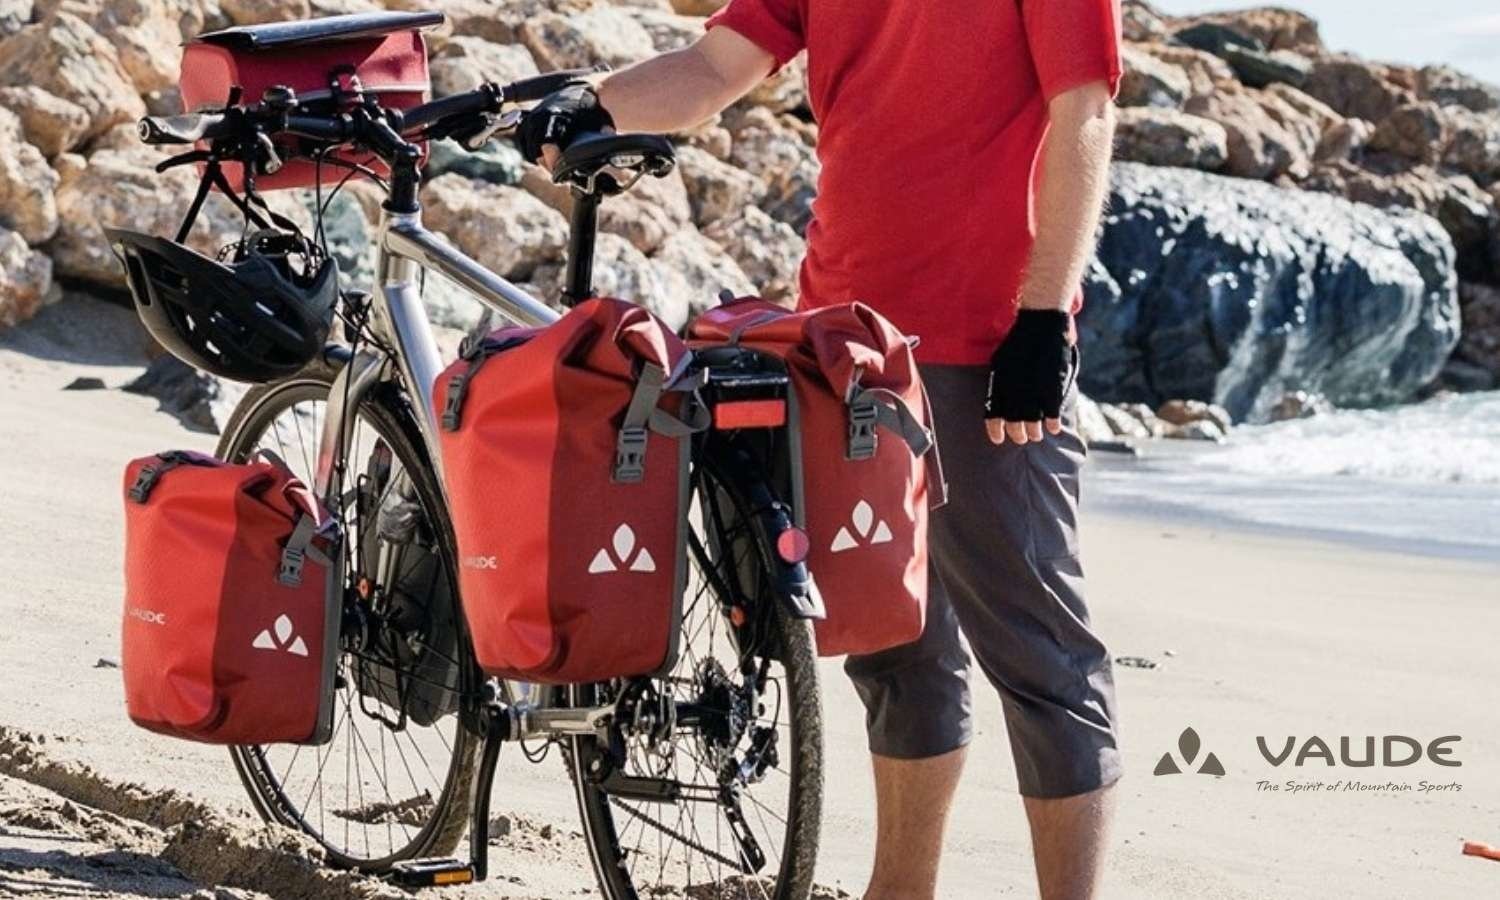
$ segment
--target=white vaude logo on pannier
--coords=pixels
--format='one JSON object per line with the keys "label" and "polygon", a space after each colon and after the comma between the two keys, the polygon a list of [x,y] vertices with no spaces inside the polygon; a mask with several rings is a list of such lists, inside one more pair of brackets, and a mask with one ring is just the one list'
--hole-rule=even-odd
{"label": "white vaude logo on pannier", "polygon": [[613,534],[612,543],[613,555],[608,548],[600,548],[588,566],[588,574],[612,573],[625,569],[631,572],[651,573],[656,571],[656,565],[653,557],[645,547],[637,547],[635,532],[626,524],[620,524]]}
{"label": "white vaude logo on pannier", "polygon": [[873,509],[866,500],[860,500],[853,509],[852,516],[853,532],[846,526],[839,529],[831,545],[831,551],[836,553],[862,546],[873,545],[889,542],[894,538],[885,520],[876,522]]}
{"label": "white vaude logo on pannier", "polygon": [[293,624],[287,615],[282,614],[275,621],[271,629],[263,629],[255,638],[252,644],[252,648],[267,650],[283,650],[292,654],[304,657],[309,655],[308,649],[301,636],[293,636]]}

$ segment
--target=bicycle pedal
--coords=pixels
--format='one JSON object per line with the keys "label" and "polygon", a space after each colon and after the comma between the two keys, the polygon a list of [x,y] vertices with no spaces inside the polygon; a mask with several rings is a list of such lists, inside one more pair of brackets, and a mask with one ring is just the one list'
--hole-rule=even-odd
{"label": "bicycle pedal", "polygon": [[453,858],[407,860],[396,864],[390,870],[389,877],[395,883],[404,887],[424,887],[468,884],[475,881],[475,873],[471,863]]}

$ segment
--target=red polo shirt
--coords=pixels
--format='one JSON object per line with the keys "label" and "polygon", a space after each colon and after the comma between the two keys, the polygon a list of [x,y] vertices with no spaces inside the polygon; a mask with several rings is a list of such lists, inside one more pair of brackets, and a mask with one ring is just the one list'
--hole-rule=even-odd
{"label": "red polo shirt", "polygon": [[924,363],[985,364],[1014,319],[1022,278],[1035,236],[1034,198],[1049,98],[1090,81],[1107,81],[1113,91],[1119,78],[1119,0],[733,0],[707,23],[729,27],[772,54],[780,66],[807,49],[809,100],[820,127],[817,151],[822,167],[800,280],[804,306],[864,301],[922,340],[916,354]]}

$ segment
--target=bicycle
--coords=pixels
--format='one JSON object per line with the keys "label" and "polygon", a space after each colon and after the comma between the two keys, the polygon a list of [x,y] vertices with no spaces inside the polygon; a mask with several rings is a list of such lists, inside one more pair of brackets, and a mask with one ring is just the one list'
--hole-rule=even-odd
{"label": "bicycle", "polygon": [[[576,797],[592,868],[605,898],[631,900],[681,888],[694,896],[805,899],[811,892],[822,801],[822,723],[812,619],[820,610],[805,565],[781,558],[776,540],[795,526],[772,472],[776,438],[771,432],[709,430],[695,437],[691,478],[696,503],[688,544],[693,572],[683,606],[681,658],[670,675],[559,688],[488,679],[475,662],[457,591],[455,542],[446,509],[431,388],[443,364],[422,304],[429,271],[460,285],[506,321],[544,326],[560,313],[447,244],[421,224],[421,140],[459,137],[471,151],[520,122],[519,105],[539,99],[584,73],[560,72],[478,89],[398,111],[367,100],[341,112],[313,112],[284,91],[262,102],[217,113],[142,119],[141,138],[153,145],[197,144],[219,159],[242,159],[273,151],[269,139],[295,140],[301,157],[321,159],[331,148],[353,144],[376,155],[389,169],[388,195],[379,221],[377,291],[343,292],[339,310],[344,336],[297,376],[251,389],[224,429],[217,456],[237,462],[271,449],[313,488],[343,525],[340,657],[333,736],[323,745],[233,747],[232,760],[260,816],[310,834],[337,865],[415,885],[458,883],[486,878],[491,787],[503,743],[518,743],[533,762],[559,744]],[[592,259],[599,203],[647,176],[668,174],[673,164],[671,145],[658,135],[600,134],[581,137],[565,150],[553,177],[573,194],[563,306],[592,296]],[[769,360],[734,351],[702,354],[708,405],[739,398],[787,398],[787,375]],[[469,860],[450,858],[468,829]]]}

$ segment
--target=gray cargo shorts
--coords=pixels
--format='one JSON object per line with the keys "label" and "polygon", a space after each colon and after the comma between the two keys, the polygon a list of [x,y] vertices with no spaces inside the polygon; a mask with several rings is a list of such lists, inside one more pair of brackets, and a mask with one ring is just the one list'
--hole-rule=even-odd
{"label": "gray cargo shorts", "polygon": [[937,756],[966,745],[972,736],[971,659],[960,637],[961,631],[979,667],[1000,696],[1022,795],[1034,797],[1068,797],[1110,785],[1121,775],[1110,655],[1090,626],[1076,541],[1079,475],[1086,448],[1074,429],[1076,397],[1069,400],[1064,432],[1038,444],[994,446],[986,436],[982,419],[987,367],[922,366],[950,491],[949,504],[933,512],[929,535],[930,561],[928,618],[923,636],[917,642],[871,655],[849,657],[845,666],[866,708],[869,745],[875,755],[909,759]]}

